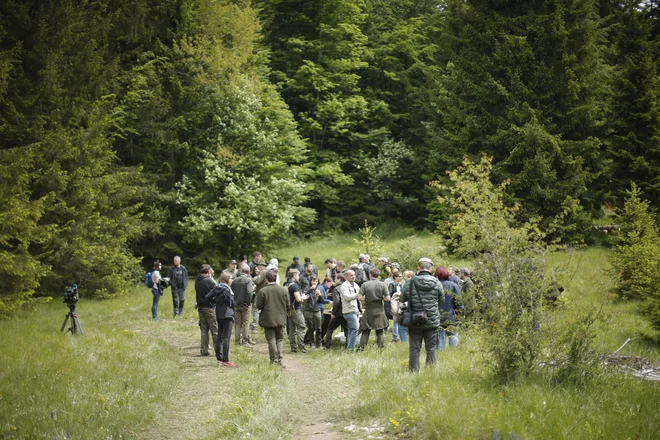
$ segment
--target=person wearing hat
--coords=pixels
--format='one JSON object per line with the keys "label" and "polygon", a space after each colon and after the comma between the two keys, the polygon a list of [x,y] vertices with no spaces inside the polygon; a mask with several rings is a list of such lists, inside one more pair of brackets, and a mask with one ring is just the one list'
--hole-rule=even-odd
{"label": "person wearing hat", "polygon": [[294,256],[291,264],[287,266],[285,275],[288,280],[289,278],[289,271],[292,269],[296,269],[301,275],[304,271],[304,267],[300,264],[298,256]]}
{"label": "person wearing hat", "polygon": [[260,310],[255,305],[256,296],[262,288],[266,286],[269,282],[266,279],[266,274],[268,271],[266,262],[262,259],[257,259],[255,266],[255,276],[253,280],[255,288],[252,298],[252,317],[253,319],[250,325],[250,332],[249,341],[253,340],[252,334],[259,327],[259,318]]}
{"label": "person wearing hat", "polygon": [[430,366],[436,363],[437,332],[440,324],[440,306],[445,302],[445,295],[442,285],[438,279],[432,275],[433,262],[429,258],[423,257],[418,262],[418,272],[404,284],[400,298],[401,303],[408,301],[410,312],[412,316],[412,322],[408,329],[409,339],[409,371],[414,372],[419,370],[419,359],[422,341],[424,341],[426,352],[426,365]]}
{"label": "person wearing hat", "polygon": [[385,257],[380,257],[378,260],[380,267],[380,280],[384,280],[390,277],[392,271],[392,267],[389,263],[387,258]]}
{"label": "person wearing hat", "polygon": [[232,259],[229,263],[229,267],[224,270],[223,269],[223,273],[228,273],[233,281],[235,279],[239,274],[237,267],[237,261]]}

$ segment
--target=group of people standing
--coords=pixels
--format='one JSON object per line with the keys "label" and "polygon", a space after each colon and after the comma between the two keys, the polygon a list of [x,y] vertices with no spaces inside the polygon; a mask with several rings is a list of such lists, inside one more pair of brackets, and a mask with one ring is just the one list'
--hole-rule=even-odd
{"label": "group of people standing", "polygon": [[[447,338],[450,346],[456,346],[458,341],[456,313],[462,306],[460,300],[461,292],[472,288],[469,269],[437,267],[433,272],[433,262],[428,258],[421,258],[418,262],[417,272],[401,270],[397,263],[389,263],[385,257],[379,258],[379,266],[372,264],[368,255],[360,253],[357,263],[347,267],[346,263],[329,258],[325,261],[326,270],[322,280],[316,265],[306,258],[303,265],[296,256],[286,270],[286,282],[280,283],[278,272],[279,260],[271,259],[267,264],[259,252],[255,252],[252,261],[237,263],[234,259],[215,281],[212,266],[203,264],[195,281],[196,298],[201,334],[201,356],[209,356],[209,332],[213,341],[216,357],[221,366],[236,366],[228,359],[232,330],[235,334],[235,343],[242,345],[254,345],[253,334],[259,325],[263,328],[269,351],[270,363],[282,366],[284,337],[288,336],[291,352],[306,352],[309,346],[331,348],[334,330],[341,327],[345,336],[345,349],[351,351],[363,350],[367,344],[372,330],[376,333],[376,345],[381,348],[385,346],[385,334],[392,319],[392,342],[409,342],[409,367],[411,371],[419,370],[419,358],[423,340],[427,352],[426,365],[435,364],[435,349],[445,348]],[[405,309],[417,319],[403,327],[400,322]],[[179,299],[179,308],[175,307],[175,314],[183,314],[183,300]],[[175,270],[170,280],[171,284],[177,275]]]}

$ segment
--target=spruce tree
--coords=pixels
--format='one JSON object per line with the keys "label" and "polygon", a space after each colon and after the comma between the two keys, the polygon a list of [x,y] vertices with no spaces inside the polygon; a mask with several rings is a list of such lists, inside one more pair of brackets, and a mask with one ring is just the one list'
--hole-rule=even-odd
{"label": "spruce tree", "polygon": [[[431,141],[435,146],[439,173],[458,164],[464,155],[475,156],[484,152],[494,157],[494,176],[499,182],[509,178],[508,196],[521,202],[520,218],[543,216],[541,226],[552,233],[551,238],[579,242],[588,231],[590,216],[599,210],[601,195],[590,187],[602,172],[600,133],[599,128],[604,115],[603,98],[606,94],[607,71],[602,62],[599,24],[593,2],[587,0],[571,1],[563,0],[518,2],[452,1],[448,1],[444,24],[446,70],[438,90],[438,116]],[[562,222],[553,221],[561,212],[564,216]]]}

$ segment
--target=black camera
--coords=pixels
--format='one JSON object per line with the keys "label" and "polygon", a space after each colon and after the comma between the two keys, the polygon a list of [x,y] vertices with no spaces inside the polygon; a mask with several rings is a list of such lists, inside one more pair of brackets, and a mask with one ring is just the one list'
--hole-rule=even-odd
{"label": "black camera", "polygon": [[72,284],[74,285],[68,286],[66,288],[64,294],[64,300],[63,302],[69,305],[72,305],[79,301],[78,292],[78,288],[76,284]]}

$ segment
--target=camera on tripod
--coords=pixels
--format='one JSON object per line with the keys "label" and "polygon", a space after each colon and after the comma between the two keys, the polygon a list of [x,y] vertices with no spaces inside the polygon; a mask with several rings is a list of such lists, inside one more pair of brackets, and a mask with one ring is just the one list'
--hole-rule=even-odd
{"label": "camera on tripod", "polygon": [[64,294],[64,298],[63,302],[69,305],[73,305],[77,302],[79,301],[78,292],[78,288],[76,284],[72,284],[74,285],[68,286],[66,288]]}
{"label": "camera on tripod", "polygon": [[63,332],[69,321],[71,322],[70,326],[67,330],[67,333],[70,332],[74,335],[81,334],[82,336],[83,332],[82,327],[78,316],[75,310],[75,304],[79,301],[78,292],[78,288],[76,284],[74,284],[65,288],[64,297],[64,301],[62,301],[68,305],[70,311],[66,316],[61,328],[61,332]]}

